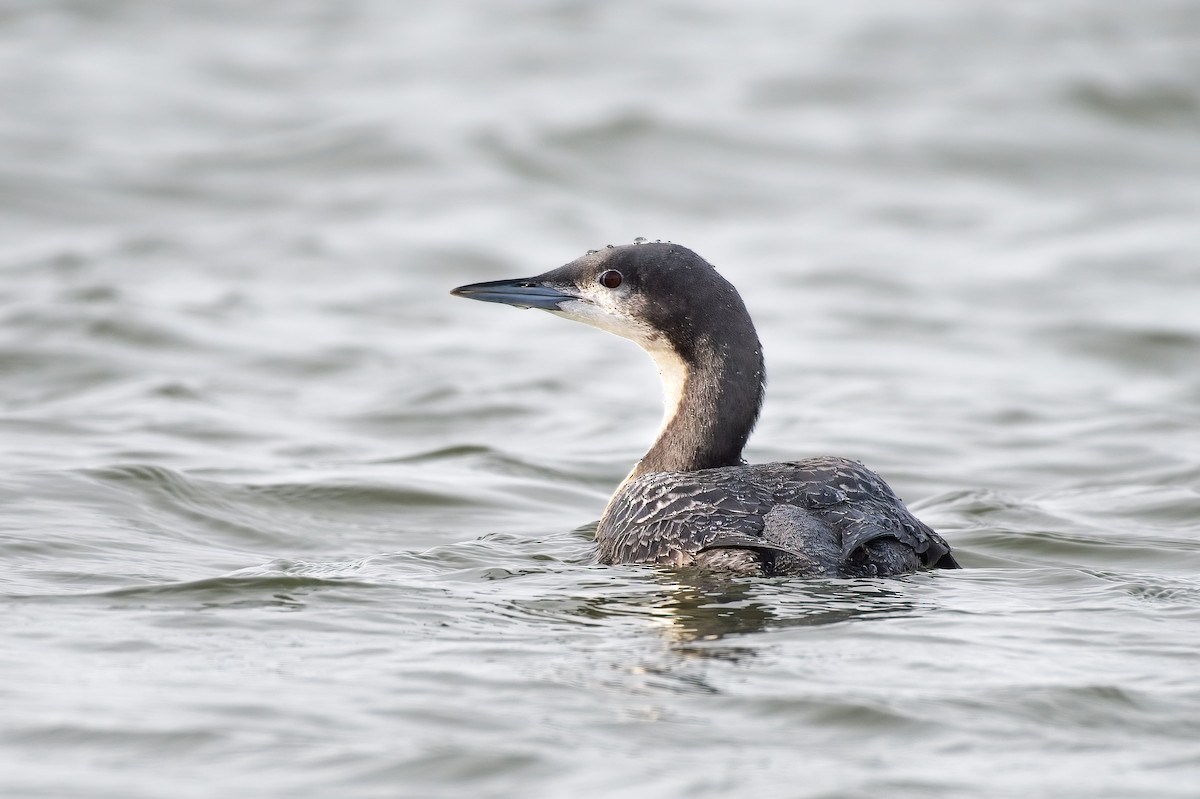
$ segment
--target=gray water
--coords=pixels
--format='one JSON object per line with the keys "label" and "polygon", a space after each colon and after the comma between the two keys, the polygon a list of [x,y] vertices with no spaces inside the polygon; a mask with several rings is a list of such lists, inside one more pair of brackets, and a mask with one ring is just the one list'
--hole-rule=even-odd
{"label": "gray water", "polygon": [[[486,2],[190,3],[11,0],[0,4],[0,786],[3,797],[604,797],[1197,797],[1200,783],[1200,6],[1190,0],[1022,2]],[[747,455],[758,461],[837,453],[871,464],[952,544],[966,569],[883,581],[713,580],[694,573],[593,565],[589,538],[609,493],[648,444],[661,415],[653,364],[628,343],[547,315],[451,299],[447,290],[464,282],[530,275],[639,235],[696,248],[741,289],[764,339],[770,381],[764,415]]]}

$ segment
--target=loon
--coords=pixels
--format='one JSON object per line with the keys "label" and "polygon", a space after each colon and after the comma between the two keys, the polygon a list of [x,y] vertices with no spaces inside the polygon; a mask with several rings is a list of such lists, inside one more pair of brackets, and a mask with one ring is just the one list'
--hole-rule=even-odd
{"label": "loon", "polygon": [[655,564],[750,576],[883,577],[936,568],[960,568],[944,538],[914,517],[881,477],[856,461],[827,456],[748,466],[741,454],[760,412],[765,380],[762,350],[753,323],[737,290],[697,253],[673,243],[639,243],[606,247],[536,277],[469,284],[451,290],[454,296],[546,311],[628,338],[642,347],[657,364],[663,386],[665,414],[657,439],[613,494],[595,531],[598,559],[602,564]]}

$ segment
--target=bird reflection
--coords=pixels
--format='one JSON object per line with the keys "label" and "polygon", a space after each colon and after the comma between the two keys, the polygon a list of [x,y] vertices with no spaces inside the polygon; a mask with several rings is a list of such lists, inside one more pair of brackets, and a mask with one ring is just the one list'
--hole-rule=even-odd
{"label": "bird reflection", "polygon": [[[796,627],[816,627],[854,621],[910,616],[922,612],[922,603],[912,585],[931,578],[927,575],[876,580],[736,577],[697,568],[624,568],[585,592],[565,600],[561,595],[552,602],[556,612],[562,612],[564,601],[569,605],[569,614],[595,621],[639,619],[655,629],[673,653],[688,658],[738,660],[755,656],[761,647],[754,634]],[[595,527],[594,522],[564,534],[563,559],[594,570],[590,546]],[[614,585],[618,575],[629,578]]]}
{"label": "bird reflection", "polygon": [[[873,581],[729,579],[694,570],[680,569],[659,571],[658,578],[666,590],[649,601],[654,617],[664,638],[680,653],[704,658],[739,659],[753,655],[756,650],[750,647],[732,645],[726,640],[764,631],[795,627],[821,626],[849,621],[909,615],[917,609],[915,603],[900,591]],[[711,646],[716,641],[725,642],[720,646]]]}

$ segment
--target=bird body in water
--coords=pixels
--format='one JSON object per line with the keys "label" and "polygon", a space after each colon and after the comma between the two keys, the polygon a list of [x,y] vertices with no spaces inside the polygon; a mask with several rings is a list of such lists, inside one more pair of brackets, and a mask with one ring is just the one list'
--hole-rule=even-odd
{"label": "bird body in water", "polygon": [[548,311],[631,339],[649,353],[658,366],[664,389],[664,421],[655,442],[614,493],[595,532],[600,562],[608,564],[662,564],[749,575],[789,575],[839,577],[891,576],[931,568],[959,568],[946,541],[913,516],[881,477],[857,462],[833,456],[747,466],[741,454],[760,412],[765,380],[761,344],[739,293],[704,259],[684,246],[655,242],[600,249],[537,277],[472,284],[452,290],[456,296]]}

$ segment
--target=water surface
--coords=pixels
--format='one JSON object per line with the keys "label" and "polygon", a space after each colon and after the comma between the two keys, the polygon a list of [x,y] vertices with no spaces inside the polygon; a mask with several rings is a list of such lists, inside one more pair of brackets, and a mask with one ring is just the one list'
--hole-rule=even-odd
{"label": "water surface", "polygon": [[[1010,4],[924,0],[904,4],[652,2],[635,7],[564,2],[185,4],[48,1],[0,7],[0,604],[0,788],[7,797],[328,796],[1193,797],[1200,780],[1200,243],[1200,13],[1193,2]],[[697,573],[593,566],[589,536],[609,493],[648,443],[661,414],[652,364],[628,343],[540,314],[453,300],[446,291],[464,282],[534,274],[635,235],[688,244],[740,287],[762,333],[770,382],[752,460],[839,453],[871,464],[953,545],[966,570],[883,581],[713,580]]]}

